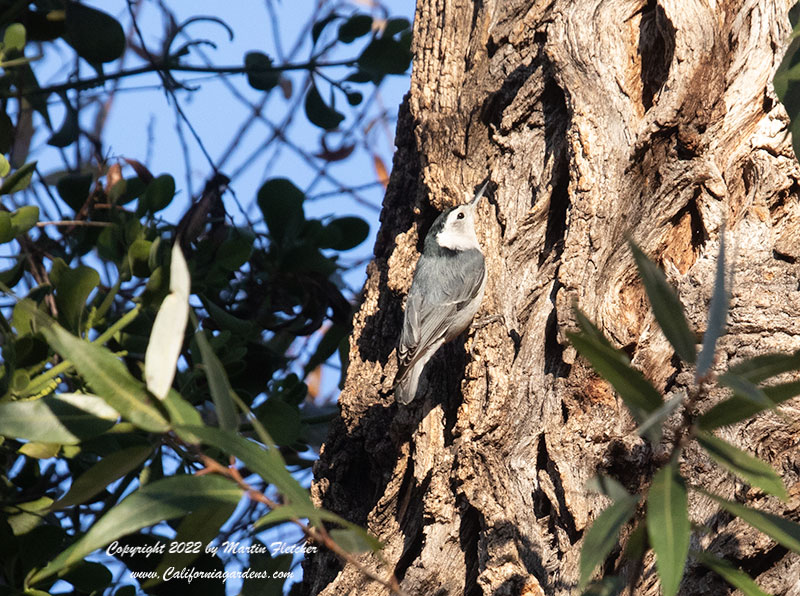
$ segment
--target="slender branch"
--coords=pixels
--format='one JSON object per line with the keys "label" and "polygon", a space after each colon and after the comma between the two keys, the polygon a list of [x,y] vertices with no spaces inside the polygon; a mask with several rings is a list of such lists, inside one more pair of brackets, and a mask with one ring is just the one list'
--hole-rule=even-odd
{"label": "slender branch", "polygon": [[[272,66],[267,68],[247,68],[243,66],[203,66],[172,64],[164,61],[154,61],[149,64],[104,75],[62,83],[30,90],[23,90],[21,96],[28,97],[62,92],[70,90],[85,89],[99,86],[109,81],[151,73],[183,72],[196,73],[209,73],[223,75],[254,73],[281,72],[297,70],[310,70],[318,68],[325,68],[345,66],[354,66],[358,59],[340,60],[341,61],[321,62],[309,61]],[[18,96],[15,92],[0,93],[0,98],[5,99]]]}

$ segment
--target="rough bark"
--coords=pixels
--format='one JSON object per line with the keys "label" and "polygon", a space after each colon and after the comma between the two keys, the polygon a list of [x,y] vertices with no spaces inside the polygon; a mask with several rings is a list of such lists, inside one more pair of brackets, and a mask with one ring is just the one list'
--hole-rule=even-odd
{"label": "rough bark", "polygon": [[[575,353],[566,340],[575,300],[664,392],[679,392],[687,380],[651,315],[624,239],[627,233],[664,267],[687,307],[690,324],[703,331],[723,222],[735,257],[732,310],[717,366],[759,353],[799,349],[800,169],[791,148],[786,116],[770,85],[788,39],[788,0],[486,0],[418,0],[411,90],[401,110],[394,169],[353,337],[341,411],[315,470],[315,501],[365,526],[387,545],[380,556],[364,555],[361,562],[384,577],[393,572],[409,594],[570,594],[574,589],[583,534],[608,501],[586,491],[585,484],[598,470],[611,474],[633,491],[648,485],[657,452],[635,435],[633,421],[611,389]],[[478,329],[438,353],[423,376],[422,393],[410,408],[397,408],[391,390],[402,307],[424,233],[440,208],[462,201],[487,174],[499,186],[492,200],[479,207],[479,233],[490,275],[480,316],[499,313],[505,319]],[[784,417],[771,413],[725,430],[723,437],[771,462],[783,476],[793,498],[784,504],[749,490],[690,448],[682,458],[682,471],[691,482],[796,520],[800,515],[798,400],[783,407]],[[719,513],[709,501],[692,498],[691,518],[713,530],[693,543],[735,560],[773,594],[800,595],[800,559],[741,522]],[[387,595],[388,590],[326,554],[307,560],[302,593]],[[726,594],[730,590],[717,577],[690,563],[680,594]],[[659,594],[652,559],[635,594]],[[701,408],[705,410],[722,396],[714,394]]]}

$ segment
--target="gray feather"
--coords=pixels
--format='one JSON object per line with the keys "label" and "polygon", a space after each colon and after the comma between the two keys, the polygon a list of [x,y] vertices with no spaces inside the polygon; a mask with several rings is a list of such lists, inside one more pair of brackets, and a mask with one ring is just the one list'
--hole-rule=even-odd
{"label": "gray feather", "polygon": [[[397,351],[398,363],[396,398],[399,403],[409,403],[415,396],[420,375],[425,365],[442,344],[453,339],[467,327],[474,316],[482,297],[486,274],[483,255],[478,249],[460,252],[458,257],[465,266],[453,267],[450,261],[454,256],[443,254],[424,254],[420,257],[406,304],[404,322]],[[428,290],[424,294],[422,288]]]}

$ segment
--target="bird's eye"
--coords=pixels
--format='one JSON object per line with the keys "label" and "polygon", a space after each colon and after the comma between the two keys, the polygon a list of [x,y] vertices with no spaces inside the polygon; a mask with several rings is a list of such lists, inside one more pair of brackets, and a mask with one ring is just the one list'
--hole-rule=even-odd
{"label": "bird's eye", "polygon": [[465,216],[463,212],[459,212],[457,216],[457,219],[464,219]]}

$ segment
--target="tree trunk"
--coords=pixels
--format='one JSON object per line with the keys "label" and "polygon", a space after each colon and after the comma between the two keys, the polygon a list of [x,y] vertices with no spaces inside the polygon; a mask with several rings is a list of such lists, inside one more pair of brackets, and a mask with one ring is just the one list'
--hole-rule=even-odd
{"label": "tree trunk", "polygon": [[[586,482],[600,470],[618,479],[632,492],[648,486],[658,452],[636,435],[634,422],[612,390],[575,353],[564,333],[575,326],[571,306],[575,301],[663,392],[678,393],[688,381],[652,316],[625,240],[627,234],[664,267],[684,302],[691,325],[702,333],[724,223],[734,268],[731,310],[716,367],[764,352],[799,349],[800,169],[791,147],[786,114],[770,84],[788,41],[790,0],[487,0],[418,0],[411,89],[400,115],[395,163],[376,245],[350,345],[350,363],[338,418],[316,466],[313,493],[317,503],[363,525],[387,545],[380,556],[363,555],[360,562],[384,578],[394,573],[405,592],[415,595],[574,594],[583,535],[609,500],[586,491]],[[444,347],[427,367],[417,399],[408,407],[397,407],[392,391],[402,307],[425,232],[440,209],[463,201],[487,175],[498,185],[493,197],[479,207],[478,235],[487,258],[488,284],[479,317],[500,313],[504,319],[467,332],[465,339]],[[680,466],[689,482],[797,520],[800,513],[798,400],[781,408],[788,417],[771,413],[721,431],[723,437],[769,461],[783,477],[792,496],[786,504],[749,490],[690,447]],[[800,559],[747,525],[718,513],[711,501],[691,497],[690,518],[711,531],[693,534],[692,545],[731,558],[773,594],[800,595]],[[389,590],[329,555],[316,554],[306,562],[303,594],[387,594]],[[720,579],[690,561],[680,594],[726,594],[730,590]],[[636,595],[660,594],[651,556]],[[703,411],[723,396],[713,393]]]}

